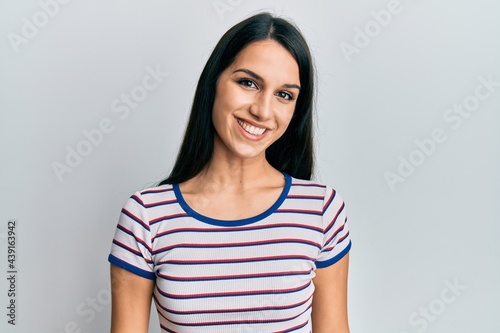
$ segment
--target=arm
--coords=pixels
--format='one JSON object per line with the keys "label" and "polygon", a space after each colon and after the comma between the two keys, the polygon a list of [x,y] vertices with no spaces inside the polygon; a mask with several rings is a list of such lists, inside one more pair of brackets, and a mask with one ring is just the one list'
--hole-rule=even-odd
{"label": "arm", "polygon": [[147,279],[132,273],[115,265],[111,264],[110,271],[111,276],[112,308],[111,333],[147,333],[149,322],[154,280]]}
{"label": "arm", "polygon": [[312,320],[313,328],[312,332],[317,333],[349,333],[349,329],[347,311],[347,282],[348,272],[349,252],[345,256],[336,263],[328,267],[317,269],[315,278],[313,280],[315,286],[315,290],[313,295],[312,310]]}

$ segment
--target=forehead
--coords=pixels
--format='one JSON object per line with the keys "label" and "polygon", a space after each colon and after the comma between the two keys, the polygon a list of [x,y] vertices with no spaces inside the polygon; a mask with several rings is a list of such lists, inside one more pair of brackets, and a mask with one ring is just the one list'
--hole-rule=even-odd
{"label": "forehead", "polygon": [[297,62],[290,52],[278,43],[272,40],[265,40],[251,43],[241,50],[233,63],[229,68],[231,71],[241,68],[249,69],[260,75],[266,80],[273,80],[282,81],[286,83],[299,85],[299,70]]}

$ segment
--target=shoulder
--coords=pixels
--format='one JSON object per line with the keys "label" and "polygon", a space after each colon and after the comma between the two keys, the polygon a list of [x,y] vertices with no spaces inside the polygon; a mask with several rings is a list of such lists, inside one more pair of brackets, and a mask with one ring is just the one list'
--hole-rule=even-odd
{"label": "shoulder", "polygon": [[309,180],[301,179],[290,176],[291,180],[292,186],[297,186],[315,188],[324,188],[329,187],[325,184],[314,180]]}
{"label": "shoulder", "polygon": [[339,208],[344,206],[344,201],[342,197],[338,192],[338,191],[329,185],[318,181],[312,180],[305,180],[291,177],[291,184],[289,193],[289,197],[296,198],[305,198],[321,200],[322,202],[322,211],[324,212],[333,206],[334,207]]}
{"label": "shoulder", "polygon": [[336,192],[332,187],[324,183],[318,181],[312,180],[307,180],[291,177],[291,181],[290,192],[300,194],[304,194],[320,196],[329,196],[332,192]]}
{"label": "shoulder", "polygon": [[174,186],[170,184],[165,184],[167,185],[163,185],[152,187],[147,188],[137,191],[130,196],[129,200],[137,203],[146,208],[153,206],[156,204],[175,199]]}

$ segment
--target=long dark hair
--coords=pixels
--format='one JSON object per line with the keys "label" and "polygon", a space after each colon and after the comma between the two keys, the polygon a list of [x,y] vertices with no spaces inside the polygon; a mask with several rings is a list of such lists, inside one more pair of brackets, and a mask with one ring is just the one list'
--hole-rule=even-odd
{"label": "long dark hair", "polygon": [[266,150],[266,159],[274,168],[288,174],[293,177],[303,179],[311,179],[314,161],[312,123],[312,117],[314,93],[314,71],[311,55],[307,44],[297,27],[284,19],[275,17],[268,13],[259,13],[235,25],[224,34],[214,49],[203,70],[198,82],[185,135],[174,166],[168,178],[160,182],[159,185],[181,183],[194,177],[205,168],[210,161],[214,150],[214,127],[212,121],[212,112],[215,96],[216,83],[221,73],[234,62],[239,52],[250,43],[270,39],[276,41],[291,53],[298,65],[301,90],[296,103],[293,117],[285,133]]}

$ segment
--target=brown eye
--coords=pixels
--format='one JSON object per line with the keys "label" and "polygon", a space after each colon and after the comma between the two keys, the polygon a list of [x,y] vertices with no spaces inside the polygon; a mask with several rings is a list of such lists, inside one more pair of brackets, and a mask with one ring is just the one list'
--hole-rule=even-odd
{"label": "brown eye", "polygon": [[293,100],[293,96],[287,92],[282,91],[277,93],[278,97],[282,98],[286,100]]}
{"label": "brown eye", "polygon": [[237,81],[240,85],[251,88],[257,88],[257,85],[252,80],[246,79],[241,79]]}

